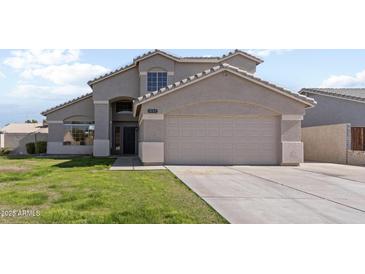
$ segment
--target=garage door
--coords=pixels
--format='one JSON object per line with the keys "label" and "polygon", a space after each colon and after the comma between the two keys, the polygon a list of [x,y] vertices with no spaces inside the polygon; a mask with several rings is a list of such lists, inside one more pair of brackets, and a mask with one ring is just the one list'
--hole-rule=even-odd
{"label": "garage door", "polygon": [[254,118],[218,118],[171,116],[166,116],[166,124],[165,163],[170,164],[215,165],[250,164],[257,164],[261,165],[278,164],[280,160],[279,146],[280,126],[278,117]]}

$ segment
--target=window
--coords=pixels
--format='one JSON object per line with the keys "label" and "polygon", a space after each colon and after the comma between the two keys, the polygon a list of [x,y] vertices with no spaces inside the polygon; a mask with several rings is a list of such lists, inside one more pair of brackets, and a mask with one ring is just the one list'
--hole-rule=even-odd
{"label": "window", "polygon": [[71,122],[65,122],[64,127],[64,140],[63,144],[66,145],[91,145],[93,144],[94,136],[94,128],[95,130],[94,122],[83,122],[73,121]]}
{"label": "window", "polygon": [[148,72],[147,77],[147,91],[155,91],[167,86],[167,72]]}
{"label": "window", "polygon": [[124,112],[132,112],[132,109],[133,105],[131,101],[121,101],[116,103],[116,111],[117,113]]}
{"label": "window", "polygon": [[351,138],[352,150],[365,151],[365,127],[352,127],[351,130]]}

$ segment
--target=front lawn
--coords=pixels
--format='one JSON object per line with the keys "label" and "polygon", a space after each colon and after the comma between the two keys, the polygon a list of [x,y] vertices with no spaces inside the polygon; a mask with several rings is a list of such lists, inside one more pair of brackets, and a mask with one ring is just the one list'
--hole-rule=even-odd
{"label": "front lawn", "polygon": [[[173,175],[168,170],[158,171],[112,171],[108,170],[114,159],[107,158],[78,157],[65,159],[49,158],[9,157],[0,157],[0,223],[157,223],[227,223],[224,219]],[[31,212],[39,212],[38,216],[22,216],[8,217],[9,210],[34,210]]]}

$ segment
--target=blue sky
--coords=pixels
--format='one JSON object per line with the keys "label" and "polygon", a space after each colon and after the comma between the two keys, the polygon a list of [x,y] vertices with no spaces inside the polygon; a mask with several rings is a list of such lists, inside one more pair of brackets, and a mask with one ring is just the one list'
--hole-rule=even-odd
{"label": "blue sky", "polygon": [[[42,120],[41,111],[90,91],[86,83],[90,79],[131,62],[133,58],[149,50],[0,50],[0,127],[11,122],[23,122],[28,119]],[[256,75],[266,80],[296,92],[305,87],[365,87],[365,50],[246,50],[266,61],[259,66]],[[220,56],[230,51],[226,50],[165,50],[179,56]]]}

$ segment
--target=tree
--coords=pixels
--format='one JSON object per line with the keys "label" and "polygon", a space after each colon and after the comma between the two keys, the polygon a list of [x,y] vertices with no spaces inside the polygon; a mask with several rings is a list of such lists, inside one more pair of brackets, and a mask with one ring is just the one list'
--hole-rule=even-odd
{"label": "tree", "polygon": [[38,121],[34,119],[30,120],[29,119],[24,122],[26,123],[38,123]]}

